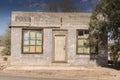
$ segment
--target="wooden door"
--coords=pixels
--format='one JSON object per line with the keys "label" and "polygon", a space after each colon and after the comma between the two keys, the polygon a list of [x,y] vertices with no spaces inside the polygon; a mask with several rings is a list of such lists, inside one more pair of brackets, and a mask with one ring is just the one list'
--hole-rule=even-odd
{"label": "wooden door", "polygon": [[55,35],[54,38],[54,62],[65,62],[66,60],[66,39],[65,35],[59,36],[61,35]]}

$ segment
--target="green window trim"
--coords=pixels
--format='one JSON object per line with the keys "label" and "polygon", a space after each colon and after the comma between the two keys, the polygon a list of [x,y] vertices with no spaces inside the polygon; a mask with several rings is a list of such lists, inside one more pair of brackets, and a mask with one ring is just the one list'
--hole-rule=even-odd
{"label": "green window trim", "polygon": [[76,50],[77,54],[89,54],[90,53],[89,40],[89,34],[88,30],[77,30],[77,42],[76,47],[77,45],[76,49],[77,48]]}
{"label": "green window trim", "polygon": [[22,34],[23,34],[22,37],[23,35],[22,44],[22,53],[25,54],[32,54],[43,53],[43,30],[41,29],[23,29]]}

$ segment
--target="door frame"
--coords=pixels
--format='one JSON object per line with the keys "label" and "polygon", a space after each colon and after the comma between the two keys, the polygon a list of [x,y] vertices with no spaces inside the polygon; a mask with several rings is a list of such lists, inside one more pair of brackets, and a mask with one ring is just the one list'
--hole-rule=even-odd
{"label": "door frame", "polygon": [[[67,63],[67,38],[66,34],[57,34],[53,35],[53,49],[52,62],[55,63]],[[55,61],[55,36],[65,36],[65,61]]]}

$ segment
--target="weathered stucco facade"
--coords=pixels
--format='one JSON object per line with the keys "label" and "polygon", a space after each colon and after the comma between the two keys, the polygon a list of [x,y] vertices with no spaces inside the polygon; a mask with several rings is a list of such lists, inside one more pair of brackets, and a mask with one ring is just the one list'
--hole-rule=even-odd
{"label": "weathered stucco facade", "polygon": [[[12,13],[11,24],[11,63],[13,65],[49,65],[60,64],[64,63],[64,65],[96,65],[96,60],[90,60],[90,54],[76,54],[77,52],[77,30],[88,30],[89,26],[90,16],[92,14],[88,13],[56,13],[38,12],[14,12]],[[42,29],[43,33],[42,53],[30,54],[31,53],[25,54],[24,54],[22,50],[23,46],[23,30],[26,29],[38,29],[36,30]],[[60,41],[59,40],[56,42],[54,41],[57,40],[57,38],[61,38],[61,40],[65,39],[65,43],[63,55],[59,54],[56,54],[55,50],[57,50],[59,51],[61,47],[59,46],[54,46],[57,44],[62,46]],[[60,36],[64,36],[65,37],[60,37]],[[56,43],[58,42],[60,43]],[[58,37],[55,37],[56,36]],[[59,58],[61,59],[58,59]],[[63,59],[64,58],[66,59]]]}

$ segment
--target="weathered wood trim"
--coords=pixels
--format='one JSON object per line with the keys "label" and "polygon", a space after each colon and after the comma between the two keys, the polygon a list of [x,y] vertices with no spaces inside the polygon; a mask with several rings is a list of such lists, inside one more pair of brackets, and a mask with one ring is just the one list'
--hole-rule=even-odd
{"label": "weathered wood trim", "polygon": [[51,28],[55,29],[53,28],[58,29],[61,27],[53,27],[55,26],[51,27],[52,26],[48,27],[50,26],[46,27],[41,27],[37,26],[39,27],[31,26],[9,26],[9,28],[20,28],[33,29],[40,29],[47,28],[47,29]]}

